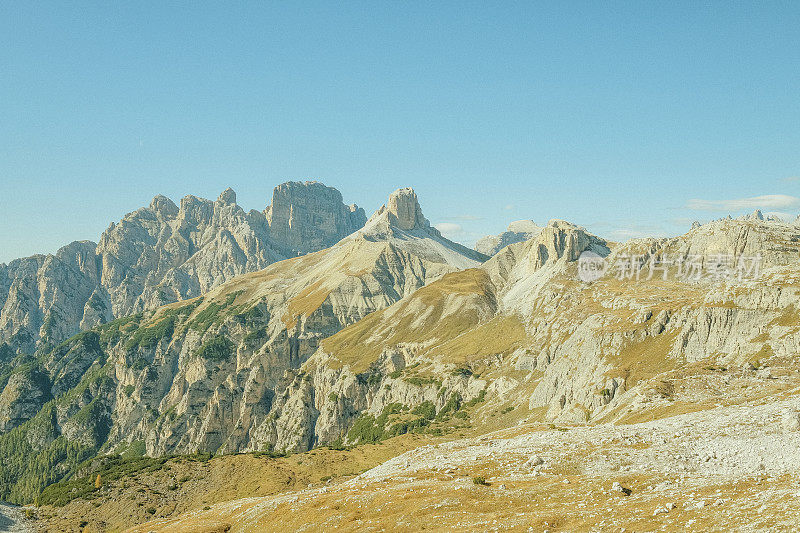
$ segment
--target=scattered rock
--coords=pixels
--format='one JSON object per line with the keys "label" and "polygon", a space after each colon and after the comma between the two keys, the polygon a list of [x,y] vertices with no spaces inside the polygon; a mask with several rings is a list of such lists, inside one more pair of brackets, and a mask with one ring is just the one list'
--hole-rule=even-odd
{"label": "scattered rock", "polygon": [[524,465],[524,466],[528,468],[532,468],[543,465],[544,461],[540,456],[536,455],[535,455],[528,459]]}
{"label": "scattered rock", "polygon": [[612,485],[612,491],[621,493],[627,496],[631,494],[633,490],[623,487],[619,482],[615,481]]}

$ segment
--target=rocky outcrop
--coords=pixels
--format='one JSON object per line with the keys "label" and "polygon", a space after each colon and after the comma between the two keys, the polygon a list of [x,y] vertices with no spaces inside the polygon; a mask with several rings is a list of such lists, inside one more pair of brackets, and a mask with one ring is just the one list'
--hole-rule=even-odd
{"label": "rocky outcrop", "polygon": [[275,187],[272,203],[265,212],[245,211],[236,204],[236,193],[229,187],[214,202],[188,195],[180,201],[180,207],[164,196],[157,195],[148,206],[127,215],[104,232],[98,244],[86,241],[73,243],[48,256],[35,256],[0,265],[0,341],[24,353],[55,345],[77,332],[113,319],[181,300],[198,296],[238,275],[263,269],[276,261],[326,248],[365,225],[364,211],[354,205],[344,205],[340,192],[316,182],[291,182]]}
{"label": "rocky outcrop", "polygon": [[256,271],[285,257],[275,249],[269,237],[269,229],[263,214],[256,212],[246,212],[235,203],[235,194],[229,188],[214,202],[191,196],[182,198],[180,208],[164,197],[155,197],[149,208],[140,209],[128,215],[118,224],[114,224],[103,234],[97,247],[102,265],[101,285],[106,291],[114,316],[123,316],[168,303],[197,296],[241,273]]}
{"label": "rocky outcrop", "polygon": [[32,418],[51,397],[50,384],[48,376],[33,365],[16,370],[9,378],[0,395],[0,433],[5,432]]}
{"label": "rocky outcrop", "polygon": [[430,222],[423,215],[416,194],[411,188],[404,188],[398,190],[391,194],[387,203],[386,208],[391,224],[402,230],[412,230],[417,228],[430,229]]}
{"label": "rocky outcrop", "polygon": [[476,250],[488,256],[493,256],[503,248],[511,244],[528,240],[534,238],[541,232],[542,228],[537,225],[531,220],[521,220],[510,223],[506,231],[497,235],[486,236],[478,240],[475,246]]}
{"label": "rocky outcrop", "polygon": [[78,325],[83,321],[90,326],[96,323],[92,317],[107,318],[109,314],[107,299],[96,294],[100,281],[102,264],[95,252],[96,246],[93,242],[83,241],[73,243],[62,248],[52,255],[31,257],[13,261],[7,265],[0,265],[0,288],[2,307],[0,311],[0,345],[6,343],[13,348],[31,352],[38,343],[56,343],[77,332]]}
{"label": "rocky outcrop", "polygon": [[264,211],[272,240],[286,256],[303,254],[329,247],[348,235],[364,226],[366,219],[364,210],[354,205],[344,205],[341,194],[337,190],[313,181],[304,182],[287,182],[275,188],[271,205]]}

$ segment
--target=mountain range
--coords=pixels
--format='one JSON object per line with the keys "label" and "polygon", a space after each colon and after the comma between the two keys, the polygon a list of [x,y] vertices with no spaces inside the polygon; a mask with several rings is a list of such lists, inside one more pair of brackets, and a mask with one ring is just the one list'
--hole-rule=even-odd
{"label": "mountain range", "polygon": [[[426,219],[413,189],[399,189],[367,220],[362,209],[344,204],[338,192],[315,182],[281,184],[265,212],[243,212],[228,189],[214,202],[186,196],[178,207],[163,196],[111,226],[97,243],[72,243],[53,255],[21,259],[1,267],[4,277],[0,361],[0,499],[12,502],[53,501],[66,488],[91,492],[85,485],[112,459],[257,453],[276,456],[322,449],[348,450],[410,435],[482,434],[536,424],[569,428],[622,426],[726,406],[784,400],[798,390],[800,226],[759,215],[696,224],[683,236],[612,242],[567,221],[553,220],[541,227],[528,220],[512,224],[505,233],[480,240],[474,251],[445,238]],[[598,258],[608,270],[592,279],[581,278],[584,258]],[[143,510],[134,510],[125,526],[144,520]],[[795,416],[790,403],[777,414]]]}
{"label": "mountain range", "polygon": [[188,195],[180,201],[180,207],[164,196],[155,196],[149,206],[128,214],[118,223],[112,223],[96,243],[88,241],[72,242],[51,255],[39,255],[15,260],[6,265],[0,264],[0,340],[16,350],[32,352],[39,348],[56,345],[77,332],[108,321],[177,301],[198,296],[240,274],[260,270],[277,261],[326,248],[363,226],[366,221],[364,210],[354,205],[344,205],[340,192],[316,182],[287,182],[275,188],[271,204],[263,211],[245,211],[237,205],[234,190],[226,189],[215,202]]}

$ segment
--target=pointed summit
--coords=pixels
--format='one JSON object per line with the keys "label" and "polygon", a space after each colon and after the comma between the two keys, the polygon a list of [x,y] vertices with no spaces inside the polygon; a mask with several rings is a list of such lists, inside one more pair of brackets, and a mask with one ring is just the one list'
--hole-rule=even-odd
{"label": "pointed summit", "polygon": [[438,229],[432,227],[423,214],[416,194],[411,187],[395,190],[389,197],[386,204],[380,207],[369,219],[363,229],[350,236],[347,240],[358,239],[390,243],[394,247],[438,263],[446,263],[459,268],[472,268],[475,264],[484,262],[488,257],[442,236]]}
{"label": "pointed summit", "polygon": [[172,200],[160,194],[153,198],[149,206],[152,211],[159,213],[166,217],[172,217],[176,216],[178,212],[178,208]]}
{"label": "pointed summit", "polygon": [[508,232],[523,233],[532,233],[541,231],[542,228],[537,225],[533,220],[517,220],[509,224],[507,230]]}
{"label": "pointed summit", "polygon": [[498,251],[511,244],[525,241],[535,237],[540,234],[543,228],[539,226],[532,220],[519,220],[510,223],[506,231],[497,235],[489,235],[482,238],[477,241],[475,247],[476,250],[486,255],[491,256],[495,255]]}
{"label": "pointed summit", "polygon": [[232,188],[228,187],[221,193],[217,200],[218,203],[230,205],[231,204],[236,204],[236,193]]}
{"label": "pointed summit", "polygon": [[386,231],[391,228],[398,230],[407,231],[420,229],[426,232],[440,236],[439,232],[431,226],[429,221],[424,217],[415,192],[411,186],[395,190],[389,197],[386,204],[380,207],[370,218],[367,222],[366,227],[371,227],[379,231]]}

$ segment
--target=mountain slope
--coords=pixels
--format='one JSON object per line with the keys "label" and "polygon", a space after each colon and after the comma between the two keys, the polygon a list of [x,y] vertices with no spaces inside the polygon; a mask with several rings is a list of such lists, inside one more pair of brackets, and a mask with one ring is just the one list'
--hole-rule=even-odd
{"label": "mountain slope", "polygon": [[[163,454],[208,451],[217,453],[259,449],[304,450],[316,444],[311,423],[301,418],[305,412],[292,405],[298,398],[288,393],[305,383],[297,371],[318,346],[320,340],[373,312],[394,303],[428,283],[466,266],[478,266],[486,257],[444,239],[423,216],[413,190],[397,190],[364,228],[328,249],[273,264],[261,271],[237,277],[200,297],[113,321],[68,340],[31,363],[43,376],[42,401],[49,402],[34,409],[18,395],[4,393],[5,411],[16,413],[6,421],[7,434],[0,436],[0,448],[15,457],[6,466],[0,465],[1,498],[19,501],[32,494],[31,488],[51,480],[30,479],[29,461],[56,461],[63,446],[74,446],[74,455],[63,461],[63,469],[98,452]],[[29,442],[34,431],[40,443],[34,448],[18,447],[20,440]]]}
{"label": "mountain slope", "polygon": [[[795,226],[775,222],[723,220],[702,226],[678,238],[639,240],[620,245],[603,241],[568,223],[553,221],[534,239],[508,246],[480,268],[451,274],[328,338],[303,368],[310,375],[311,386],[300,394],[314,401],[304,411],[321,413],[314,423],[319,441],[346,438],[360,411],[377,417],[395,402],[414,404],[431,401],[439,412],[454,394],[464,402],[485,386],[490,406],[508,402],[529,420],[578,423],[637,416],[645,406],[667,406],[675,400],[674,384],[691,380],[705,368],[775,365],[796,369],[800,338],[800,324],[797,320],[800,239]],[[583,251],[592,251],[618,266],[635,257],[641,274],[620,280],[613,267],[599,280],[588,284],[579,280],[577,260]],[[717,258],[725,251],[762,256],[761,272],[750,271],[758,279],[718,278]],[[660,270],[651,278],[648,271],[653,261],[653,257],[698,258],[706,274],[699,279],[683,279],[676,264],[664,280]],[[362,375],[378,375],[371,386],[351,386]]]}
{"label": "mountain slope", "polygon": [[[566,221],[552,221],[533,239],[508,246],[483,264],[467,255],[449,255],[462,249],[430,230],[411,191],[398,191],[363,229],[326,250],[276,263],[260,272],[240,276],[199,298],[107,324],[68,341],[40,360],[16,361],[16,368],[27,368],[9,377],[0,412],[9,413],[6,433],[0,437],[2,498],[23,501],[98,453],[151,454],[261,450],[300,451],[327,443],[336,448],[377,442],[407,433],[437,435],[452,431],[485,432],[527,423],[542,423],[564,428],[609,423],[618,425],[664,419],[717,407],[781,400],[800,384],[800,323],[798,319],[800,238],[794,225],[758,220],[721,220],[704,225],[674,239],[640,239],[621,244],[607,242]],[[731,254],[756,254],[762,258],[761,270],[720,279],[718,258],[729,250]],[[586,250],[606,259],[606,275],[587,283],[578,278],[579,259]],[[20,390],[35,390],[46,404],[26,416],[32,405],[13,398]],[[687,276],[684,266],[696,259],[705,268],[699,278]],[[675,261],[664,271],[648,271],[666,257]]]}

